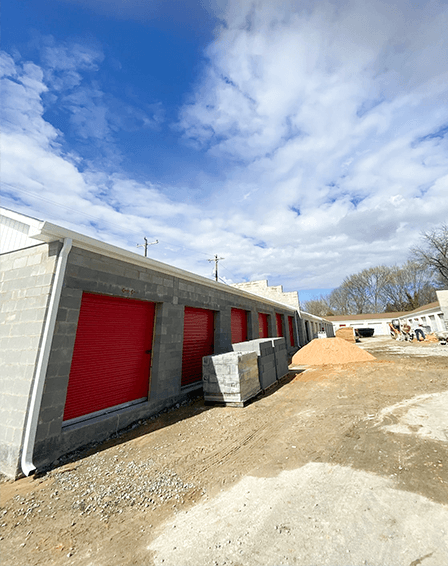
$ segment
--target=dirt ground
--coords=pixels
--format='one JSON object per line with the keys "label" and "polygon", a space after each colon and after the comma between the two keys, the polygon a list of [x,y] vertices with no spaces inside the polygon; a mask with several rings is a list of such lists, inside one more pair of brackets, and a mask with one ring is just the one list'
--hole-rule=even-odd
{"label": "dirt ground", "polygon": [[112,566],[255,565],[297,564],[448,565],[448,346],[399,342],[380,337],[362,340],[360,345],[376,357],[375,361],[297,369],[244,408],[209,407],[199,398],[166,412],[101,445],[80,452],[46,473],[13,482],[3,479],[0,485],[1,566],[50,565]]}

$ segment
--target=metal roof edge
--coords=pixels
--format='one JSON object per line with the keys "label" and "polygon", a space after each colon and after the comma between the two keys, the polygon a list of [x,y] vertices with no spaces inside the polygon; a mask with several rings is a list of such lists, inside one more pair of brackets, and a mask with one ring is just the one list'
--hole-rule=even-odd
{"label": "metal roof edge", "polygon": [[324,317],[321,317],[317,315],[314,315],[305,311],[301,310],[299,312],[299,316],[303,315],[302,314],[307,316],[308,317],[317,321],[323,321],[330,323],[332,322],[330,321]]}
{"label": "metal roof edge", "polygon": [[273,306],[280,306],[292,311],[297,311],[294,307],[265,298],[233,287],[229,285],[211,280],[201,276],[140,255],[90,237],[78,233],[46,221],[33,224],[34,232],[30,231],[29,237],[46,242],[68,238],[73,239],[73,246],[96,253],[102,253],[110,257],[136,265],[156,270],[166,275],[176,277],[212,288],[226,291],[237,296],[242,296],[250,298],[256,297],[261,302]]}
{"label": "metal roof edge", "polygon": [[332,322],[354,320],[363,320],[405,318],[416,314],[420,314],[431,311],[437,311],[441,309],[439,300],[410,311],[404,311],[385,313],[367,313],[352,315],[329,315],[329,321]]}
{"label": "metal roof edge", "polygon": [[32,228],[38,229],[44,223],[43,221],[14,211],[0,206],[0,214],[3,216],[24,224],[28,224]]}

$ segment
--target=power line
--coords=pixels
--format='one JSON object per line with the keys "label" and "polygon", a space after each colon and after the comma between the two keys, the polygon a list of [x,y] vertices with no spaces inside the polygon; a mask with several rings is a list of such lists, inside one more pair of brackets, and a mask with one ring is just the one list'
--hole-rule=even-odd
{"label": "power line", "polygon": [[232,279],[238,280],[238,277],[235,276],[234,273],[230,272],[230,271],[226,266],[222,265],[221,268],[225,270],[229,275]]}

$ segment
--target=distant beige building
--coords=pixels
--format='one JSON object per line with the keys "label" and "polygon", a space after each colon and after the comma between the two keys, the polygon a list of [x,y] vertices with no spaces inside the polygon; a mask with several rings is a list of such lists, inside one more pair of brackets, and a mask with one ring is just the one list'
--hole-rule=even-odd
{"label": "distant beige building", "polygon": [[283,285],[273,286],[269,286],[267,280],[260,280],[234,284],[232,286],[252,293],[261,296],[292,306],[298,309],[299,307],[299,299],[297,291],[289,292],[283,292]]}

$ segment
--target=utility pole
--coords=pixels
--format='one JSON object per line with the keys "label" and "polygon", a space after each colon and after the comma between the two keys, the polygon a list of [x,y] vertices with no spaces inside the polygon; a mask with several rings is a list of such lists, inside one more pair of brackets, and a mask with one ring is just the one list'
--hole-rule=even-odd
{"label": "utility pole", "polygon": [[209,262],[215,262],[215,268],[214,273],[215,277],[215,281],[218,282],[218,261],[221,260],[226,259],[217,256],[219,255],[215,254],[214,259],[208,259]]}
{"label": "utility pole", "polygon": [[148,240],[145,236],[144,239],[145,243],[143,244],[137,244],[136,247],[143,247],[144,249],[144,256],[147,257],[147,254],[148,246],[157,244],[159,243],[157,239],[153,242],[148,242]]}

